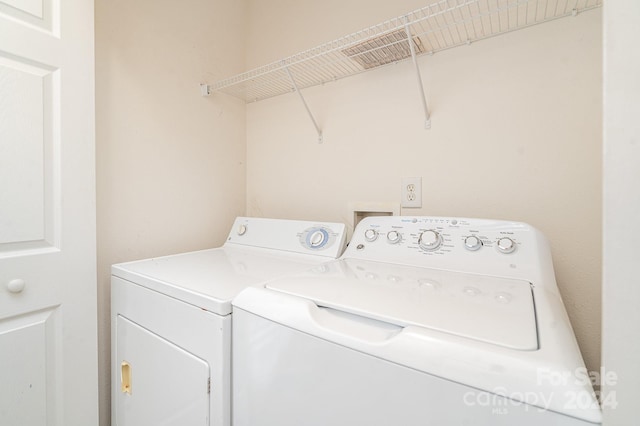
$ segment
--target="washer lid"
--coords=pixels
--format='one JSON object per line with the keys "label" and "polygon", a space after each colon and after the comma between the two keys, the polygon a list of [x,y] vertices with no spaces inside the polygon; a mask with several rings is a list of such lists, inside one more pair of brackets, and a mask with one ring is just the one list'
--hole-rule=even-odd
{"label": "washer lid", "polygon": [[329,263],[302,273],[277,279],[265,284],[268,289],[312,300],[318,305],[402,326],[412,325],[441,331],[518,350],[538,350],[538,343],[534,302],[530,283],[518,280],[351,259],[346,259]]}

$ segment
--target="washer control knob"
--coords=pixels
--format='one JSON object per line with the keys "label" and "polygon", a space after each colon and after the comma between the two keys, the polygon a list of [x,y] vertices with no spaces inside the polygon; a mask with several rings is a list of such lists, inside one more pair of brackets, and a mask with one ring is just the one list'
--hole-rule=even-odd
{"label": "washer control knob", "polygon": [[399,243],[402,239],[402,235],[397,231],[393,230],[394,231],[389,231],[387,234],[387,239],[389,243],[394,244],[395,244]]}
{"label": "washer control knob", "polygon": [[420,234],[419,241],[419,246],[423,249],[428,251],[432,251],[436,250],[441,246],[442,242],[442,237],[440,233],[434,230],[426,230]]}
{"label": "washer control knob", "polygon": [[378,233],[376,230],[372,229],[367,229],[364,234],[366,241],[371,242],[375,241],[378,237]]}
{"label": "washer control knob", "polygon": [[244,224],[241,224],[238,228],[237,233],[240,237],[241,236],[245,234],[247,230],[247,226]]}
{"label": "washer control knob", "polygon": [[465,248],[468,250],[472,251],[476,251],[480,249],[483,245],[482,241],[477,236],[471,235],[472,236],[467,236],[464,241]]}
{"label": "washer control knob", "polygon": [[499,252],[507,254],[514,252],[516,248],[516,243],[511,238],[507,237],[503,237],[499,239],[498,240],[496,246]]}

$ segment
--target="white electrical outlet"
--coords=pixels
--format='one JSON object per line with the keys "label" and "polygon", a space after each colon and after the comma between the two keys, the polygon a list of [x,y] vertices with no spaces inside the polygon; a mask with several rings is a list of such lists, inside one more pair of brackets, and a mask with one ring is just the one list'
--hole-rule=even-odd
{"label": "white electrical outlet", "polygon": [[401,207],[406,208],[418,208],[422,207],[422,190],[421,177],[406,177],[401,179]]}

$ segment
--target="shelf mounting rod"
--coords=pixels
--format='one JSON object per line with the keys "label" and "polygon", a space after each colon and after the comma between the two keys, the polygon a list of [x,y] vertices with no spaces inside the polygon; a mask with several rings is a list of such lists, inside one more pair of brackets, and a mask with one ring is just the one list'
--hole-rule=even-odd
{"label": "shelf mounting rod", "polygon": [[419,66],[416,55],[412,37],[410,31],[409,20],[407,16],[404,17],[405,26],[405,30],[412,58],[416,73],[419,90],[421,97],[422,102],[425,115],[425,129],[431,129],[431,124],[430,113],[428,107],[425,94]]}
{"label": "shelf mounting rod", "polygon": [[287,73],[291,83],[295,91],[299,95],[300,99],[304,106],[317,132],[318,136],[318,143],[323,143],[323,138],[322,131],[316,121],[302,94],[298,88],[294,78],[289,69],[285,64],[284,68]]}

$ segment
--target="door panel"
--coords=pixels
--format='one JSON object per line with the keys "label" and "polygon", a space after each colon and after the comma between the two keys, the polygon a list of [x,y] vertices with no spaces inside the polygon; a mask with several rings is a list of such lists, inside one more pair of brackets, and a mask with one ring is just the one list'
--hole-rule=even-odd
{"label": "door panel", "polygon": [[0,253],[8,253],[33,248],[51,247],[55,244],[54,213],[59,211],[54,204],[54,181],[53,170],[58,170],[58,164],[53,164],[57,154],[53,146],[53,108],[52,97],[55,72],[53,68],[31,62],[23,58],[21,60],[0,56],[0,92],[1,96],[0,133]]}
{"label": "door panel", "polygon": [[[12,425],[36,425],[55,424],[56,410],[48,410],[46,406],[56,407],[59,396],[56,391],[56,385],[59,381],[58,373],[60,360],[57,351],[60,332],[57,307],[52,308],[0,320],[0,353],[0,365],[10,367],[10,374],[3,375],[3,383],[0,387],[0,399],[4,410],[2,414],[3,424]],[[30,348],[26,352],[23,348]]]}
{"label": "door panel", "polygon": [[0,0],[0,12],[10,18],[22,23],[32,25],[36,27],[51,32],[54,27],[53,14],[58,11],[54,7],[54,0]]}
{"label": "door panel", "polygon": [[0,425],[41,426],[95,426],[98,422],[97,391],[97,331],[95,209],[93,0],[0,0]]}

